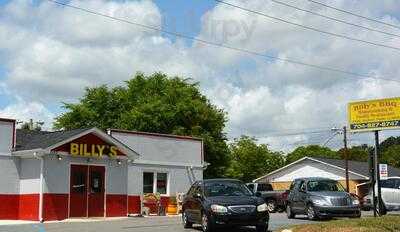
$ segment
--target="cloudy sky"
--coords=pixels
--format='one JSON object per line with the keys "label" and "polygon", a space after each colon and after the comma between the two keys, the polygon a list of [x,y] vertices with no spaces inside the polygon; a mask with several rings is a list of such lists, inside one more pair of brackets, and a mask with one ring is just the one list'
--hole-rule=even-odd
{"label": "cloudy sky", "polygon": [[[97,16],[42,0],[0,0],[0,117],[10,117],[22,120],[32,119],[45,121],[45,127],[50,129],[54,117],[63,112],[61,102],[76,102],[82,94],[84,87],[104,84],[119,85],[139,71],[149,74],[158,71],[190,78],[201,83],[202,90],[214,103],[228,112],[229,120],[226,131],[230,139],[244,134],[254,136],[278,150],[288,150],[298,145],[324,143],[331,135],[329,128],[346,124],[346,104],[351,101],[385,97],[399,96],[400,83],[351,76],[260,57],[223,48],[219,48]],[[233,47],[255,51],[262,54],[389,79],[400,79],[400,50],[375,46],[314,32],[267,18],[209,0],[120,0],[116,1],[96,0],[61,1],[69,4],[133,22],[177,32],[200,39]],[[293,22],[367,41],[400,48],[400,6],[397,0],[319,0],[322,2],[395,25],[399,28],[383,25],[338,12],[304,0],[284,0],[280,1],[321,14],[390,33],[395,35],[382,34],[335,22],[287,7],[270,0],[226,0],[227,2]],[[351,135],[351,145],[372,141],[372,135]],[[338,135],[328,145],[336,148],[341,145]],[[400,134],[396,132],[385,132],[384,136]]]}

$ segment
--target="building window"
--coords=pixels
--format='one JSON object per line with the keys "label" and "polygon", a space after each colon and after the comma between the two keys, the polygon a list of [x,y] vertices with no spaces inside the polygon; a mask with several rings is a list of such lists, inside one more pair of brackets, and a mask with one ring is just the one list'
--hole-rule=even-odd
{"label": "building window", "polygon": [[144,194],[149,193],[159,193],[164,195],[167,194],[168,190],[168,174],[166,173],[148,172],[144,172],[143,175],[143,192]]}
{"label": "building window", "polygon": [[167,194],[167,173],[157,173],[157,192],[161,194]]}
{"label": "building window", "polygon": [[143,192],[144,194],[149,193],[153,193],[154,173],[146,172],[144,172],[143,175]]}

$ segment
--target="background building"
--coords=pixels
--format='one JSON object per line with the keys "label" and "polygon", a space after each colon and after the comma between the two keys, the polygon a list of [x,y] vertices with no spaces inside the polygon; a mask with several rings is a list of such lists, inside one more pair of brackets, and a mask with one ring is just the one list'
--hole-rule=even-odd
{"label": "background building", "polygon": [[[254,180],[254,182],[260,183],[264,183],[266,182],[271,183],[276,190],[282,190],[289,189],[291,182],[296,178],[319,177],[323,177],[333,179],[339,181],[345,188],[346,184],[345,167],[345,160],[310,157],[305,157],[303,158]],[[349,161],[349,191],[363,197],[368,190],[368,185],[365,183],[369,181],[370,172],[369,174],[369,166],[368,162]],[[400,170],[394,167],[388,166],[389,176],[400,176]]]}

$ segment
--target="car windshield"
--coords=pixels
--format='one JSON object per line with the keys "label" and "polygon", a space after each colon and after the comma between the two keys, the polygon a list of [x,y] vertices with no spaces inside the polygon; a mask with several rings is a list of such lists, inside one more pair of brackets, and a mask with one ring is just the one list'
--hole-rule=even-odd
{"label": "car windshield", "polygon": [[212,182],[208,183],[205,183],[204,187],[205,191],[204,193],[206,197],[227,196],[249,196],[253,195],[251,191],[243,184],[239,182]]}
{"label": "car windshield", "polygon": [[309,191],[314,192],[329,191],[340,192],[344,192],[345,190],[344,188],[339,182],[331,180],[319,180],[317,181],[309,181],[307,185],[308,192]]}

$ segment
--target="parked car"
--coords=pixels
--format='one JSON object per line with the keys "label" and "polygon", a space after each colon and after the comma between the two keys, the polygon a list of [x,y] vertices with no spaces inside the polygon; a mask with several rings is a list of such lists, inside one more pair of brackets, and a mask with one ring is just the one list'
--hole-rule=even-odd
{"label": "parked car", "polygon": [[[381,190],[382,204],[383,208],[382,210],[383,212],[390,211],[399,211],[400,209],[400,177],[389,177],[389,178],[385,180],[381,180]],[[373,208],[372,193],[372,188],[371,188],[368,195],[364,197],[364,207],[367,211]],[[377,186],[375,186],[376,191],[377,193]]]}
{"label": "parked car", "polygon": [[288,194],[289,191],[285,190],[281,191],[277,191],[273,189],[272,185],[268,183],[246,183],[247,187],[255,194],[263,198],[267,204],[269,213],[273,213],[277,211],[281,212],[285,211],[286,207],[286,203]]}
{"label": "parked car", "polygon": [[305,214],[311,220],[315,220],[320,218],[343,217],[360,217],[361,215],[359,200],[346,192],[343,186],[338,182],[334,180],[326,178],[301,178],[294,181],[291,186],[287,204],[287,214],[288,218],[294,218],[296,214]]}
{"label": "parked car", "polygon": [[264,232],[268,231],[269,217],[267,206],[262,198],[256,196],[247,188],[245,184],[238,180],[228,179],[209,179],[211,180],[196,181],[191,187],[184,199],[182,207],[182,219],[184,228],[190,228],[194,224],[200,224],[204,232],[214,231],[217,227],[232,226],[256,226],[257,232]]}

